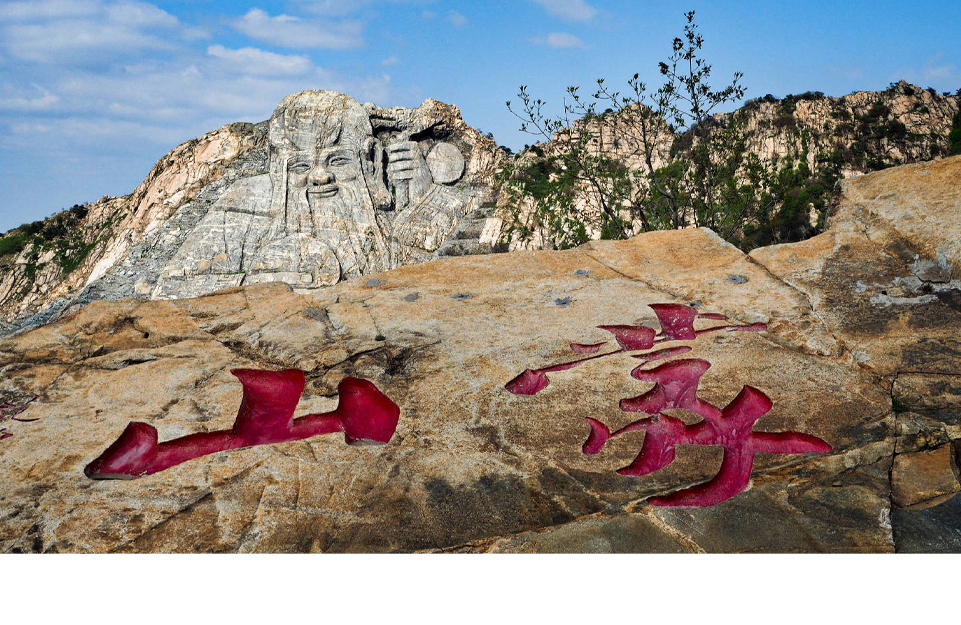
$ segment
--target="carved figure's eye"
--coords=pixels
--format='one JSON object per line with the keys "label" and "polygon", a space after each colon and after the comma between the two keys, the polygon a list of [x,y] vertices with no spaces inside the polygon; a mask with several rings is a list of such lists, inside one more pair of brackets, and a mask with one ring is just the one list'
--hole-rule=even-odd
{"label": "carved figure's eye", "polygon": [[303,162],[296,162],[288,166],[288,171],[298,174],[306,174],[310,169],[310,164]]}
{"label": "carved figure's eye", "polygon": [[351,163],[351,159],[345,156],[337,155],[339,156],[334,156],[329,160],[329,165],[335,167],[342,167],[347,166]]}

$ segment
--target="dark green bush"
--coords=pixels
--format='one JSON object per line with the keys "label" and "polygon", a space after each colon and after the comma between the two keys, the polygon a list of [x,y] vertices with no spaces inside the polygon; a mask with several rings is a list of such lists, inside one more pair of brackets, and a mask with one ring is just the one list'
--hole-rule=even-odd
{"label": "dark green bush", "polygon": [[797,129],[797,123],[792,113],[778,116],[773,122],[774,127],[783,130],[792,130]]}
{"label": "dark green bush", "polygon": [[948,156],[961,155],[961,112],[954,114],[952,128],[949,134],[949,147]]}
{"label": "dark green bush", "polygon": [[17,255],[29,244],[30,238],[23,234],[15,232],[0,238],[0,257]]}

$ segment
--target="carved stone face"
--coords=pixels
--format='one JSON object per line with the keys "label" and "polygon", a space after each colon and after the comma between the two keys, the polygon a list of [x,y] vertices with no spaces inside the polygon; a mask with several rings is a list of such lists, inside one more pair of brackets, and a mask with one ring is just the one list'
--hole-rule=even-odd
{"label": "carved stone face", "polygon": [[378,198],[386,192],[375,171],[375,141],[367,113],[356,101],[342,94],[321,91],[304,93],[286,98],[272,118],[270,125],[271,171],[276,184],[283,187],[283,211],[289,225],[298,231],[312,233],[329,228],[338,218],[358,217],[357,213],[370,210],[380,203]]}
{"label": "carved stone face", "polygon": [[330,200],[340,197],[337,204],[341,204],[346,195],[352,199],[358,196],[360,189],[367,186],[362,174],[361,154],[348,146],[335,145],[317,150],[292,154],[287,160],[287,183],[288,203],[304,197],[313,212],[332,206]]}
{"label": "carved stone face", "polygon": [[351,97],[328,91],[308,91],[285,98],[271,117],[269,131],[271,198],[270,211],[272,222],[268,240],[284,241],[297,236],[299,253],[286,260],[279,260],[264,251],[263,272],[293,271],[313,275],[315,282],[335,270],[338,275],[351,275],[369,270],[376,271],[389,265],[389,246],[377,222],[375,210],[391,203],[379,164],[383,160],[366,110]]}

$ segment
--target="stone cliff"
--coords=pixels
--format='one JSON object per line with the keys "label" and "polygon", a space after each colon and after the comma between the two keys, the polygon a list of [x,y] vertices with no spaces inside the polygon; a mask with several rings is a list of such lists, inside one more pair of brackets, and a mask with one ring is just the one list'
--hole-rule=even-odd
{"label": "stone cliff", "polygon": [[[735,112],[717,114],[708,120],[708,132],[715,133],[736,126],[745,138],[739,151],[757,158],[767,182],[751,182],[749,173],[741,171],[737,178],[738,184],[750,183],[768,189],[784,168],[793,168],[792,175],[803,168],[803,182],[774,190],[782,195],[803,193],[813,196],[798,220],[807,223],[807,237],[822,224],[835,182],[895,165],[933,160],[949,155],[949,135],[959,111],[959,95],[940,94],[902,81],[881,92],[857,92],[841,97],[830,97],[815,91],[779,99],[769,95],[750,101]],[[499,234],[512,249],[537,249],[550,243],[556,224],[538,224],[532,208],[536,193],[537,161],[566,150],[567,134],[563,131],[549,143],[539,144],[519,155],[515,176],[527,179],[524,188],[536,190],[517,197],[501,193],[497,215],[501,222]],[[588,121],[580,120],[572,125],[572,136],[588,135],[588,151],[594,158],[608,158],[641,175],[631,177],[638,189],[647,189],[647,175],[640,151],[640,138],[628,115],[608,111]],[[588,239],[601,238],[603,227],[596,189],[584,183],[574,202]],[[673,134],[665,123],[652,156],[655,169],[669,164],[668,155],[689,153],[695,145],[693,132]],[[629,222],[629,234],[644,231],[644,224],[626,210],[620,216]],[[773,242],[745,236],[742,240],[744,249]],[[783,206],[783,196],[775,201]]]}
{"label": "stone cliff", "polygon": [[[840,164],[842,177],[848,178],[894,165],[931,160],[948,155],[948,139],[954,115],[959,112],[959,97],[942,94],[901,81],[882,92],[858,92],[837,98],[811,92],[779,99],[769,96],[748,102],[743,108],[746,112],[746,130],[749,136],[748,148],[766,162],[782,161],[803,156],[813,171],[832,161]],[[732,115],[719,115],[722,120]]]}
{"label": "stone cliff", "polygon": [[[319,291],[274,282],[234,287],[193,299],[96,301],[59,321],[0,342],[0,552],[366,552],[377,551],[558,552],[951,552],[961,551],[959,457],[961,450],[961,226],[961,156],[877,172],[841,182],[825,232],[805,241],[742,252],[705,229],[652,232],[624,241],[598,241],[567,251],[526,251],[436,260],[347,280]],[[332,435],[213,453],[131,481],[93,481],[83,471],[135,420],[155,427],[162,441],[230,428],[240,404],[241,386],[230,368],[303,369],[307,383],[296,414],[327,412],[337,403],[338,386],[349,375],[369,380],[401,408],[397,431],[386,446],[355,447]]]}
{"label": "stone cliff", "polygon": [[[301,290],[327,286],[347,278],[435,258],[504,249],[538,249],[551,235],[534,228],[530,239],[516,236],[529,214],[511,209],[495,175],[504,162],[504,152],[461,119],[458,108],[429,99],[416,109],[382,108],[328,92],[307,92],[285,98],[268,122],[231,124],[174,148],[130,196],[104,199],[17,229],[0,238],[0,336],[45,323],[89,302],[122,298],[167,299],[201,295],[220,288],[269,281],[284,281]],[[901,82],[882,92],[859,92],[836,99],[812,92],[779,100],[770,97],[749,101],[739,112],[751,151],[771,170],[804,162],[820,200],[803,208],[802,227],[808,235],[822,222],[834,180],[905,162],[917,162],[943,157],[958,99]],[[641,167],[627,144],[618,141],[603,118],[575,123],[576,131],[590,134],[596,152]],[[585,217],[577,224],[589,240],[604,234],[595,227],[597,208],[581,197],[578,204]],[[686,138],[667,133],[655,154],[655,164],[663,165],[672,150],[682,149]],[[723,126],[732,115],[719,115],[716,122]],[[341,147],[350,154],[333,155]],[[545,145],[547,153],[560,147]]]}
{"label": "stone cliff", "polygon": [[[453,253],[445,244],[483,220],[483,208],[491,203],[493,176],[501,153],[492,141],[464,123],[457,108],[429,99],[416,109],[375,107],[332,92],[314,91],[290,96],[280,103],[269,121],[258,124],[232,124],[181,145],[164,157],[131,196],[106,198],[85,207],[82,220],[65,213],[7,234],[8,249],[0,262],[0,332],[43,323],[89,301],[127,297],[167,299],[197,296],[223,287],[282,280],[302,289],[325,287],[344,279]],[[67,233],[49,227],[66,223]]]}

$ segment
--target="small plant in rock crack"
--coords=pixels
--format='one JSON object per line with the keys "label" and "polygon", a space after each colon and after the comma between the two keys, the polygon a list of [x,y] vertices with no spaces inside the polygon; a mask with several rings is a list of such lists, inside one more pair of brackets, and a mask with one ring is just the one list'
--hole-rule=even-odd
{"label": "small plant in rock crack", "polygon": [[897,413],[901,413],[908,412],[908,407],[902,398],[896,396],[892,396],[892,408],[893,412]]}

